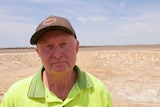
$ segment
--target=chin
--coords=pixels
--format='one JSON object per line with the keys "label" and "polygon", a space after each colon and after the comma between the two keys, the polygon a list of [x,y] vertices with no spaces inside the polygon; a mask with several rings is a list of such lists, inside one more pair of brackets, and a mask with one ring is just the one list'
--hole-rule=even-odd
{"label": "chin", "polygon": [[60,72],[58,73],[66,72],[69,70],[65,68],[57,68],[50,71],[55,72]]}

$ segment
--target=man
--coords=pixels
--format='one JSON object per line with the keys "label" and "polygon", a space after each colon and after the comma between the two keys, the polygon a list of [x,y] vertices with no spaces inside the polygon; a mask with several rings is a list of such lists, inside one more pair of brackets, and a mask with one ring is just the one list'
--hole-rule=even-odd
{"label": "man", "polygon": [[76,60],[76,56],[79,48],[79,43],[77,39],[76,34],[68,20],[64,18],[55,16],[51,16],[46,19],[40,23],[35,32],[31,38],[30,42],[32,45],[36,44],[36,50],[38,54],[41,59],[43,66],[36,74],[20,81],[11,86],[11,87],[5,95],[1,103],[1,107],[113,107],[111,98],[108,90],[106,89],[104,84],[100,80],[89,74],[80,70],[80,68],[75,64]]}

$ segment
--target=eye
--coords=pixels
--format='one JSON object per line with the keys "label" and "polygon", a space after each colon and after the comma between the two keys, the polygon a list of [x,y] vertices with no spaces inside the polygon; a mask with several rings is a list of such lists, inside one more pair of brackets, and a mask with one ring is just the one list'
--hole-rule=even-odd
{"label": "eye", "polygon": [[67,45],[67,43],[66,42],[62,42],[60,45],[60,47],[66,47]]}
{"label": "eye", "polygon": [[63,42],[65,43],[62,43],[62,45],[66,45],[68,43]]}
{"label": "eye", "polygon": [[52,48],[53,46],[54,45],[49,45],[49,44],[45,46],[48,48]]}

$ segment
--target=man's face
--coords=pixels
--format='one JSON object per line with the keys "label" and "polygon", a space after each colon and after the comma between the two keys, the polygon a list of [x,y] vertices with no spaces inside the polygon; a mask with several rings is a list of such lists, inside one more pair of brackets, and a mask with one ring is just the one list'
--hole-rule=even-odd
{"label": "man's face", "polygon": [[64,31],[58,30],[52,30],[50,31],[45,33],[39,40],[37,44],[37,46],[36,50],[40,57],[43,65],[46,71],[50,73],[55,73],[68,71],[72,71],[76,61],[76,57],[78,50],[79,46],[79,42],[75,39],[73,35],[68,33]]}

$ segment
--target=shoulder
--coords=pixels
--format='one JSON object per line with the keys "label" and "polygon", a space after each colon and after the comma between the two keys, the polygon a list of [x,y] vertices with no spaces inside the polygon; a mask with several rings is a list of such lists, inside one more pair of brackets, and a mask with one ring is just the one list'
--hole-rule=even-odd
{"label": "shoulder", "polygon": [[103,80],[98,79],[98,78],[91,74],[86,72],[86,75],[88,75],[93,83],[94,96],[95,95],[97,99],[99,99],[97,98],[101,99],[101,103],[103,103],[105,105],[107,102],[108,107],[113,107],[112,102],[111,96],[109,90],[108,90],[106,85],[101,81]]}
{"label": "shoulder", "polygon": [[102,95],[104,97],[108,97],[106,98],[110,97],[110,93],[107,87],[102,81],[103,80],[101,80],[93,75],[87,72],[85,72],[87,76],[88,75],[93,83],[93,87],[96,93],[100,94],[102,98]]}
{"label": "shoulder", "polygon": [[21,100],[23,99],[24,101],[24,99],[27,95],[27,91],[29,87],[29,85],[33,77],[31,76],[29,77],[28,77],[19,81],[14,83],[8,90],[4,95],[1,102],[1,106],[8,107],[13,106],[13,104],[17,103]]}
{"label": "shoulder", "polygon": [[106,87],[102,81],[103,80],[101,80],[90,73],[83,71],[77,66],[75,66],[77,71],[78,71],[78,80],[79,84],[85,84],[85,83],[90,85],[88,86],[92,86],[96,89],[105,90],[107,91]]}
{"label": "shoulder", "polygon": [[103,80],[101,80],[93,75],[87,72],[86,71],[86,75],[88,75],[92,81],[94,85],[94,87],[98,87],[96,88],[100,87],[99,88],[107,90],[106,86],[105,85],[102,81]]}
{"label": "shoulder", "polygon": [[34,76],[30,76],[30,77],[25,78],[14,83],[11,87],[12,88],[16,88],[16,87],[20,88],[21,87],[28,86],[30,83],[33,77]]}
{"label": "shoulder", "polygon": [[18,93],[22,93],[26,91],[26,89],[27,91],[30,85],[31,79],[32,81],[33,76],[31,76],[26,78],[25,78],[16,82],[12,85],[11,86],[6,93],[8,95],[14,95],[14,94],[18,95]]}

